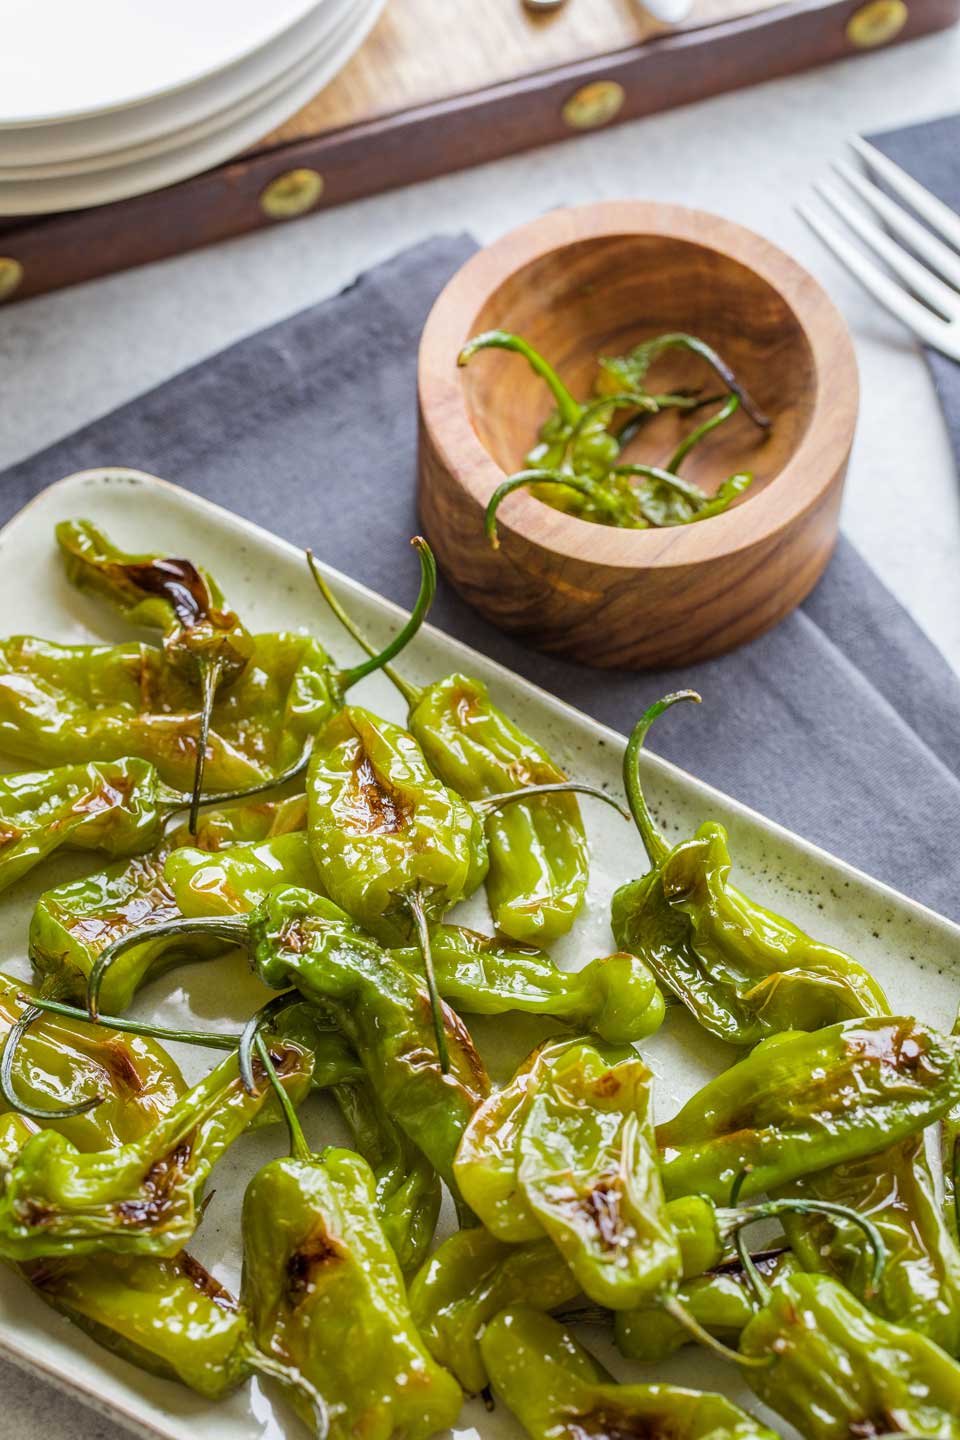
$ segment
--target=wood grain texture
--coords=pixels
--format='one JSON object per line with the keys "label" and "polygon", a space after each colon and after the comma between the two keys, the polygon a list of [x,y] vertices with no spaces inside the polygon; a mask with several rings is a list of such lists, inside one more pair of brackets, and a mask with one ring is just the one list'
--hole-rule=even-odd
{"label": "wood grain texture", "polygon": [[[469,602],[494,623],[546,649],[596,666],[639,669],[702,660],[751,639],[783,618],[803,599],[821,574],[835,542],[841,493],[856,421],[858,386],[853,347],[839,314],[810,275],[766,240],[730,222],[682,207],[615,201],[551,214],[508,235],[470,260],[443,291],[424,329],[419,362],[420,453],[419,498],[422,522],[444,572]],[[551,403],[521,357],[498,351],[479,352],[465,370],[457,370],[456,355],[469,336],[493,327],[516,330],[545,352],[580,397],[590,392],[596,357],[665,331],[686,330],[707,339],[728,359],[774,423],[764,439],[742,414],[695,452],[683,472],[711,491],[734,469],[752,468],[757,481],[731,511],[707,521],[663,530],[629,531],[592,524],[554,510],[522,491],[500,507],[501,550],[492,550],[483,533],[483,510],[505,473],[517,469]],[[661,415],[639,435],[627,457],[658,463],[671,450],[684,422]],[[658,362],[656,385],[703,384],[710,375],[690,357]]]}
{"label": "wood grain texture", "polygon": [[[602,17],[592,39],[578,31],[556,31],[578,58],[548,65],[544,46],[553,29],[532,35],[518,28],[504,51],[514,66],[509,78],[443,97],[453,74],[460,84],[478,80],[481,56],[488,53],[487,29],[477,39],[474,16],[509,15],[497,23],[519,26],[520,10],[513,0],[476,0],[458,9],[456,24],[409,32],[401,49],[397,29],[377,33],[317,104],[331,106],[326,122],[312,108],[301,139],[285,139],[277,132],[250,154],[165,190],[85,211],[0,223],[0,252],[21,264],[24,278],[8,303],[239,235],[272,223],[259,205],[263,189],[280,176],[300,166],[317,170],[325,181],[320,210],[572,136],[563,119],[563,105],[583,85],[598,79],[615,80],[626,92],[620,120],[628,120],[837,59],[871,53],[852,49],[845,29],[860,0],[798,0],[772,7],[764,0],[702,0],[695,17],[714,22],[614,49],[597,49],[624,32],[602,28],[613,18],[619,26],[645,24],[629,0],[574,0],[554,23],[582,25],[588,11]],[[897,43],[944,28],[960,19],[960,0],[911,0],[908,21]],[[409,0],[393,0],[387,16],[392,24]],[[340,85],[349,88],[351,98],[336,98]]]}

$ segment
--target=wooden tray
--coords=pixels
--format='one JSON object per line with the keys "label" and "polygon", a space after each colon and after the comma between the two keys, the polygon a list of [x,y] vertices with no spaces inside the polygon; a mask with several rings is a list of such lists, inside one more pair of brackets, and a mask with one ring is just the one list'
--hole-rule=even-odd
{"label": "wooden tray", "polygon": [[517,0],[474,0],[444,8],[435,0],[392,0],[375,32],[337,80],[280,128],[234,161],[165,190],[85,211],[0,222],[0,300],[16,300],[181,252],[301,215],[622,121],[943,29],[960,18],[960,0],[805,0],[781,5],[768,0],[699,0],[685,26],[666,33],[632,0],[573,0],[554,16],[532,17]]}

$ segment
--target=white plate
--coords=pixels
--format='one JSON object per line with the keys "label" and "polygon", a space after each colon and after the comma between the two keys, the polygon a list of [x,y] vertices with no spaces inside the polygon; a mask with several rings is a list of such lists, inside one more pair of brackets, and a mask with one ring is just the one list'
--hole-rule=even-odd
{"label": "white plate", "polygon": [[[141,473],[113,469],[83,472],[47,489],[0,532],[0,613],[17,617],[17,629],[68,642],[130,638],[124,624],[67,585],[53,540],[53,527],[62,518],[87,516],[122,544],[188,554],[216,574],[231,602],[253,628],[308,627],[346,663],[356,654],[320,604],[299,550],[219,508]],[[728,825],[738,884],[818,936],[855,953],[885,986],[894,1006],[944,1027],[951,1023],[960,989],[960,929],[817,849],[650,754],[644,760],[644,782],[663,821],[687,834],[708,816]],[[272,1406],[256,1382],[222,1406],[212,1406],[176,1384],[151,1377],[110,1356],[42,1304],[9,1272],[0,1273],[0,1352],[147,1434],[180,1440],[300,1440],[297,1424]],[[486,679],[497,701],[579,778],[619,789],[623,738],[454,640],[428,628],[404,657],[403,670],[417,683],[458,668]],[[583,802],[592,851],[589,903],[573,934],[554,950],[557,960],[569,969],[611,949],[607,908],[615,885],[645,868],[642,846],[612,810]],[[237,1027],[265,993],[235,963],[224,961],[182,969],[148,987],[139,1010],[170,1024]],[[232,1289],[238,1279],[238,1214],[243,1185],[258,1164],[284,1149],[283,1133],[275,1129],[242,1139],[218,1167],[212,1183],[216,1194],[192,1249]],[[712,1073],[730,1062],[731,1052],[676,1007],[643,1052],[658,1075],[657,1118],[665,1118]],[[592,1330],[582,1337],[621,1378],[659,1378],[719,1390],[759,1411],[730,1366],[690,1347],[662,1366],[641,1369],[620,1361]],[[62,857],[5,894],[2,967],[26,978],[25,942],[30,912],[38,890],[98,867],[94,858]],[[394,632],[403,612],[343,575],[328,571],[344,603],[379,644]],[[519,1440],[520,1430],[501,1407],[491,1416],[474,1402],[465,1406],[456,1433],[460,1440]],[[503,1065],[508,1044],[516,1053],[535,1031],[500,1020],[472,1025],[482,1050]],[[378,676],[361,682],[356,699],[395,719],[405,712],[389,682]],[[311,1100],[303,1115],[312,1144],[341,1138],[323,1102]],[[710,723],[708,715],[665,718],[689,728],[691,764],[696,765],[696,725]],[[204,1068],[196,1053],[171,1046],[191,1080]],[[474,897],[463,918],[490,928],[482,897]],[[417,580],[410,560],[411,597]]]}
{"label": "white plate", "polygon": [[0,125],[38,125],[86,117],[140,103],[202,81],[267,46],[316,7],[318,0],[196,0],[99,0],[88,6],[72,0],[6,0],[4,7],[3,47],[0,51]]}
{"label": "white plate", "polygon": [[[145,144],[209,119],[270,84],[318,44],[331,25],[328,16],[335,0],[318,0],[306,15],[272,42],[226,68],[170,94],[104,114],[51,125],[24,125],[0,130],[0,163],[7,168],[29,168],[109,156],[121,148]],[[346,0],[355,8],[359,0]]]}
{"label": "white plate", "polygon": [[333,79],[363,42],[384,7],[386,0],[356,0],[356,9],[341,16],[339,24],[322,49],[320,58],[278,93],[231,124],[227,124],[182,145],[134,163],[50,179],[0,182],[0,216],[15,216],[57,212],[92,207],[160,189],[205,171],[245,150],[292,115]]}
{"label": "white plate", "polygon": [[237,100],[221,105],[193,121],[178,119],[176,126],[157,132],[157,126],[144,133],[152,137],[118,144],[117,127],[114,123],[114,145],[73,159],[58,158],[54,163],[6,165],[4,151],[6,138],[0,133],[0,182],[19,183],[54,180],[69,176],[81,176],[141,163],[174,150],[183,150],[237,125],[275,99],[285,96],[292,88],[308,77],[315,83],[328,52],[336,47],[352,23],[356,23],[358,0],[331,0],[298,28],[297,45],[289,47],[294,59],[284,56],[282,68]]}

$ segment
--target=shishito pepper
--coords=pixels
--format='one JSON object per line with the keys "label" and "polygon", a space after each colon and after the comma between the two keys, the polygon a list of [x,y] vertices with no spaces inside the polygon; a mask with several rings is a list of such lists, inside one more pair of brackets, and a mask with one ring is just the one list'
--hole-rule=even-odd
{"label": "shishito pepper", "polygon": [[[756,1313],[756,1302],[742,1268],[734,1263],[684,1281],[677,1290],[677,1298],[687,1313],[709,1334],[727,1345],[737,1346],[741,1333]],[[661,1362],[694,1339],[688,1328],[662,1307],[647,1308],[615,1312],[613,1316],[615,1338],[618,1349],[625,1358],[641,1363]],[[753,1258],[758,1272],[771,1281],[794,1272],[796,1265],[789,1251],[776,1250]]]}
{"label": "shishito pepper", "polygon": [[[329,1440],[389,1440],[402,1434],[408,1440],[423,1440],[454,1423],[463,1398],[455,1380],[433,1361],[414,1327],[398,1262],[376,1214],[376,1181],[367,1161],[347,1150],[331,1148],[312,1155],[288,1106],[292,1155],[263,1166],[246,1189],[242,1220],[244,1259],[242,1293],[259,1349],[283,1365],[293,1367],[323,1398]],[[316,1413],[295,1389],[290,1398],[304,1421],[320,1434]]]}
{"label": "shishito pepper", "polygon": [[742,1175],[742,1195],[754,1195],[824,1168],[877,1153],[936,1120],[960,1100],[960,1065],[948,1039],[914,1020],[901,1017],[870,1017],[831,1025],[813,1033],[796,1031],[762,1041],[748,1056],[706,1084],[672,1119],[656,1127],[661,1172],[667,1196],[702,1194],[723,1204]]}
{"label": "shishito pepper", "polygon": [[[162,844],[147,854],[109,865],[103,870],[46,891],[37,902],[30,924],[29,954],[44,995],[75,1002],[85,999],[87,982],[99,954],[116,939],[135,928],[162,924],[180,916],[180,891],[166,880],[165,864],[173,865],[185,835],[179,828],[166,836]],[[239,805],[203,816],[196,841],[205,848],[186,852],[200,858],[200,864],[214,864],[213,852],[230,845],[226,855],[237,857],[237,866],[248,846],[238,842],[261,839],[264,846],[288,844],[287,828],[306,823],[303,796],[280,802]],[[111,971],[101,996],[106,1012],[121,1013],[127,1009],[139,987],[175,965],[212,955],[223,949],[221,941],[183,945],[177,937],[160,937],[128,950]]]}
{"label": "shishito pepper", "polygon": [[[194,1232],[201,1212],[204,1187],[214,1163],[263,1110],[271,1092],[249,1096],[240,1079],[237,1056],[233,1053],[176,1102],[144,1137],[101,1153],[82,1153],[63,1136],[47,1128],[29,1139],[8,1171],[0,1203],[0,1258],[22,1261],[45,1257],[82,1256],[99,1252],[171,1255],[179,1251]],[[287,1041],[277,1041],[275,1049],[284,1084],[301,1096],[309,1084],[310,1066],[306,1053]]]}
{"label": "shishito pepper", "polygon": [[922,1130],[875,1154],[796,1179],[784,1192],[794,1197],[842,1204],[873,1221],[883,1240],[889,1261],[876,1288],[871,1281],[869,1254],[861,1232],[840,1217],[823,1213],[785,1214],[782,1221],[789,1242],[803,1269],[831,1274],[878,1315],[921,1332],[951,1354],[960,1354],[960,1255],[942,1216],[925,1152]]}
{"label": "shishito pepper", "polygon": [[[161,1046],[148,1038],[49,1015],[30,1028],[19,1041],[15,1058],[7,1057],[2,1089],[12,1087],[18,1110],[40,1118],[83,1152],[101,1151],[137,1140],[152,1130],[180,1099],[185,1088],[178,1066]],[[5,1051],[11,1034],[28,1008],[19,998],[32,996],[31,987],[0,973],[0,1033]]]}
{"label": "shishito pepper", "polygon": [[422,1263],[432,1243],[441,1204],[441,1190],[439,1178],[427,1159],[392,1120],[364,1076],[363,1080],[336,1084],[333,1094],[350,1129],[354,1145],[373,1170],[377,1217],[404,1273],[414,1270]]}
{"label": "shishito pepper", "polygon": [[[208,937],[247,947],[255,973],[273,990],[294,986],[303,998],[331,1017],[361,1059],[370,1082],[387,1111],[448,1182],[453,1180],[453,1156],[465,1125],[490,1088],[488,1078],[467,1030],[456,1014],[444,1004],[441,1011],[450,1067],[444,1072],[434,1042],[430,996],[422,982],[365,933],[332,902],[307,890],[281,886],[271,892],[249,915],[174,921],[164,927],[169,935]],[[142,938],[134,931],[102,954],[91,978],[89,1003],[95,1014],[100,984],[126,948]]]}
{"label": "shishito pepper", "polygon": [[199,689],[200,707],[190,818],[190,830],[196,831],[207,750],[207,739],[213,705],[219,688],[228,686],[240,676],[253,654],[253,639],[230,608],[213,578],[187,559],[153,554],[132,554],[122,551],[89,521],[75,520],[59,522],[55,532],[69,579],[80,589],[96,594],[121,612],[131,623],[161,630],[165,656]]}
{"label": "shishito pepper", "polygon": [[[664,1014],[663,998],[652,972],[634,956],[621,953],[591,960],[580,971],[561,971],[546,953],[533,947],[523,947],[461,927],[441,924],[431,930],[430,940],[437,988],[442,997],[464,1014],[496,1015],[513,1011],[549,1016],[595,1034],[615,1045],[631,1043],[646,1037],[658,1029]],[[423,963],[419,949],[405,948],[391,951],[405,967],[422,971]]]}
{"label": "shishito pepper", "polygon": [[408,1289],[410,1307],[416,1325],[433,1357],[454,1374],[467,1394],[478,1394],[489,1382],[479,1345],[484,1326],[506,1307],[522,1303],[548,1312],[578,1299],[581,1293],[577,1280],[552,1242],[547,1238],[516,1245],[500,1241],[479,1225],[456,1231],[437,1248],[413,1278]]}
{"label": "shishito pepper", "polygon": [[772,1431],[722,1396],[668,1385],[618,1384],[574,1338],[550,1317],[521,1306],[505,1310],[488,1324],[480,1343],[495,1394],[511,1409],[532,1440],[611,1440],[615,1437],[669,1436],[671,1440],[776,1440]]}
{"label": "shishito pepper", "polygon": [[516,1242],[547,1234],[564,1258],[582,1291],[597,1303],[619,1310],[657,1301],[671,1291],[683,1272],[679,1243],[665,1206],[654,1145],[651,1106],[651,1073],[637,1055],[602,1050],[588,1042],[575,1040],[542,1046],[509,1084],[476,1112],[461,1141],[454,1168],[464,1198],[486,1226],[500,1239]]}
{"label": "shishito pepper", "polygon": [[[574,794],[552,792],[492,810],[484,820],[489,860],[485,887],[496,930],[519,942],[545,946],[569,931],[584,903],[589,875],[588,846],[578,803]],[[387,664],[384,669],[408,703],[408,728],[421,747],[435,776],[468,802],[481,802],[530,786],[563,785],[568,778],[539,743],[527,736],[493,704],[485,683],[459,673],[449,675],[422,689],[413,686]],[[310,558],[315,581],[334,614],[369,654],[373,649],[340,606]]]}
{"label": "shishito pepper", "polygon": [[840,1284],[823,1274],[795,1274],[769,1288],[761,1282],[757,1293],[762,1305],[741,1334],[741,1354],[757,1362],[745,1372],[756,1395],[798,1429],[806,1440],[849,1440],[853,1437],[903,1435],[951,1440],[960,1438],[960,1366],[926,1337],[874,1315]]}
{"label": "shishito pepper", "polygon": [[652,705],[634,728],[624,756],[624,785],[652,868],[644,878],[621,885],[612,899],[612,927],[618,946],[640,956],[708,1031],[734,1044],[747,1045],[786,1029],[812,1030],[850,1017],[889,1014],[889,1006],[880,987],[862,966],[841,952],[813,940],[783,918],[755,904],[729,883],[730,863],[725,829],[714,822],[703,823],[693,838],[670,848],[657,830],[647,806],[639,778],[639,760],[645,737],[656,718],[679,700],[700,701],[695,692],[683,690]]}
{"label": "shishito pepper", "polygon": [[178,847],[169,854],[164,867],[164,879],[173,896],[177,913],[189,918],[246,913],[253,908],[273,889],[280,885],[290,885],[322,893],[322,887],[311,854],[305,830],[298,830],[246,844],[240,844],[213,855],[192,847]]}
{"label": "shishito pepper", "polygon": [[[0,750],[28,761],[57,765],[135,756],[154,762],[162,781],[182,791],[193,786],[199,743],[195,685],[160,649],[139,644],[64,646],[21,635],[0,642]],[[271,784],[303,767],[315,732],[342,703],[347,689],[397,654],[419,629],[432,597],[436,573],[424,564],[419,598],[408,622],[378,656],[348,670],[338,669],[321,645],[311,637],[284,632],[251,636],[251,656],[239,677],[214,702],[206,749],[206,782],[216,791],[233,793]]]}

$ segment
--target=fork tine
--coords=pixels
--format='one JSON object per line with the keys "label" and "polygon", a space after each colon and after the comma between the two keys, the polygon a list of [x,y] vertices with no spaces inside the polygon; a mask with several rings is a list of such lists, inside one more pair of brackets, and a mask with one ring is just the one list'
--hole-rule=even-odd
{"label": "fork tine", "polygon": [[863,175],[846,162],[838,161],[833,166],[843,179],[878,215],[892,232],[900,237],[916,254],[920,255],[960,292],[960,257]]}
{"label": "fork tine", "polygon": [[867,215],[848,202],[842,194],[829,185],[819,184],[816,189],[853,231],[920,297],[950,320],[960,320],[960,296],[935,276],[890,237]]}
{"label": "fork tine", "polygon": [[869,143],[860,137],[854,137],[850,142],[876,176],[880,177],[936,232],[960,252],[960,216]]}
{"label": "fork tine", "polygon": [[798,207],[798,213],[861,284],[879,303],[924,341],[960,361],[960,335],[951,331],[951,326],[905,292],[846,238],[840,230],[805,207]]}

